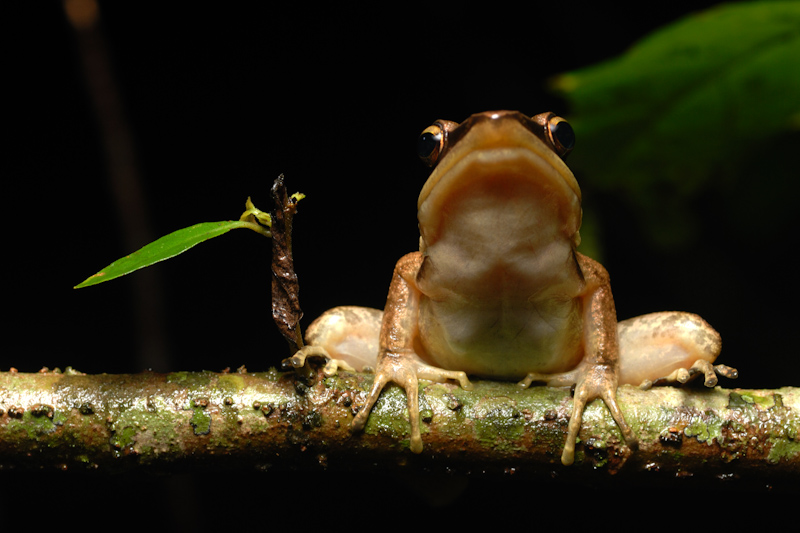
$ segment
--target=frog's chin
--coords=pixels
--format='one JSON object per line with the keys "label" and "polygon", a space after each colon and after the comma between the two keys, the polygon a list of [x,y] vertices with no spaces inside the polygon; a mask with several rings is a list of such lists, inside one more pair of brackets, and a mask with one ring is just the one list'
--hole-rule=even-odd
{"label": "frog's chin", "polygon": [[503,119],[477,123],[457,142],[437,165],[422,188],[418,201],[418,209],[431,197],[443,194],[456,183],[471,178],[479,178],[513,170],[524,175],[532,181],[550,182],[556,189],[564,191],[564,196],[576,196],[580,203],[580,189],[574,176],[561,158],[547,145],[529,130],[515,116],[509,116]]}
{"label": "frog's chin", "polygon": [[[560,166],[554,166],[549,158],[525,147],[511,147],[499,147],[470,151],[446,167],[445,172],[438,173],[438,167],[432,174],[421,194],[418,209],[419,224],[423,235],[433,237],[441,232],[448,221],[479,204],[479,212],[496,211],[508,223],[511,209],[519,209],[519,219],[540,219],[530,224],[553,223],[559,225],[567,236],[577,236],[581,221],[580,192],[570,170],[559,160]],[[494,231],[504,231],[504,228],[494,228]]]}

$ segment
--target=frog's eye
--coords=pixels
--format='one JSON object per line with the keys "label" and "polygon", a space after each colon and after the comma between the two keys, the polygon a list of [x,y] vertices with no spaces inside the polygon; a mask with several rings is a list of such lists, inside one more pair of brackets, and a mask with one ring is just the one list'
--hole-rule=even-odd
{"label": "frog's eye", "polygon": [[430,167],[434,167],[443,151],[446,137],[444,128],[437,123],[423,130],[418,139],[417,148],[417,153],[424,163]]}
{"label": "frog's eye", "polygon": [[573,129],[566,120],[560,117],[554,115],[547,120],[546,129],[548,138],[555,151],[563,160],[573,148],[575,143],[575,137]]}

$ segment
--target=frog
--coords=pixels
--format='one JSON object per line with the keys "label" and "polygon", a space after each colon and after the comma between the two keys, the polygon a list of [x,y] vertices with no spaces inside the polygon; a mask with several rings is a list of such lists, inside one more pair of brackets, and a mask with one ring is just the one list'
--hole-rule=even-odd
{"label": "frog", "polygon": [[646,389],[657,383],[684,383],[701,374],[707,387],[717,386],[718,376],[737,377],[736,369],[713,363],[721,351],[721,335],[702,318],[689,312],[657,312],[618,322],[608,272],[600,263],[577,251],[582,218],[581,189],[565,161],[575,144],[575,133],[567,121],[550,111],[529,117],[518,111],[491,111],[473,114],[462,122],[437,120],[418,136],[418,157],[432,169],[418,196],[419,250],[403,256],[395,265],[384,310],[341,305],[324,313],[307,328],[305,345],[289,360],[294,368],[303,366],[308,358],[320,357],[325,360],[324,372],[330,376],[341,370],[375,372],[365,403],[354,417],[350,429],[355,433],[363,430],[373,407],[388,383],[398,383],[406,393],[410,430],[409,449],[416,454],[422,451],[418,381],[457,382],[465,391],[474,388],[470,378],[517,381],[523,389],[540,382],[549,387],[573,387],[572,410],[560,459],[564,465],[573,464],[585,407],[597,398],[604,402],[619,431],[630,456],[639,444],[616,399],[617,387],[626,383]]}

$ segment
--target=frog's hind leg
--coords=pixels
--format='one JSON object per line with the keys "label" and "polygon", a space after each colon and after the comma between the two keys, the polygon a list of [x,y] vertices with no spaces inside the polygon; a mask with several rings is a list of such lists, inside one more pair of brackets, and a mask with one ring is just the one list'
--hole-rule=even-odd
{"label": "frog's hind leg", "polygon": [[326,362],[323,372],[326,376],[335,375],[339,369],[350,371],[371,371],[375,368],[378,354],[379,337],[383,312],[375,309],[351,306],[341,306],[326,311],[309,326],[305,336],[307,344],[286,361],[293,367],[299,368],[305,365],[307,358],[323,358]]}
{"label": "frog's hind leg", "polygon": [[686,382],[700,374],[704,375],[704,384],[709,387],[717,386],[717,374],[730,378],[738,377],[736,369],[722,365],[712,365],[721,350],[721,337],[710,325],[697,315],[683,312],[661,312],[644,315],[623,321],[618,324],[620,384],[634,384],[646,390],[656,382]]}

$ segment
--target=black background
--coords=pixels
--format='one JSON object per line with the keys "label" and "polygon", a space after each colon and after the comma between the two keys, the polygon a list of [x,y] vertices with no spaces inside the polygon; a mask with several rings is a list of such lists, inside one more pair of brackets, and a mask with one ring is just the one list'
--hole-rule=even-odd
{"label": "black background", "polygon": [[[8,133],[3,152],[4,303],[11,316],[4,319],[0,370],[71,366],[87,373],[246,368],[259,371],[278,364],[287,348],[270,321],[269,242],[252,232],[236,231],[150,269],[104,285],[76,291],[71,287],[112,261],[169,232],[198,222],[238,218],[248,194],[261,209],[268,209],[270,181],[284,172],[290,190],[306,192],[295,221],[295,258],[306,321],[335,304],[383,306],[394,261],[418,245],[414,203],[427,172],[413,154],[417,134],[437,117],[460,121],[476,111],[512,108],[531,114],[549,110],[568,117],[569,108],[545,89],[548,77],[615,56],[654,29],[713,2],[665,2],[625,8],[604,3],[527,3],[524,11],[492,2],[468,9],[439,3],[373,4],[368,5],[280,3],[101,2],[100,32],[76,32],[67,21],[59,1],[3,11],[5,87],[12,89],[3,112]],[[776,228],[753,250],[737,248],[735,239],[716,239],[709,221],[709,238],[676,257],[651,248],[639,236],[623,205],[609,214],[594,206],[603,225],[605,265],[611,272],[619,317],[675,308],[700,313],[721,332],[725,343],[721,361],[741,369],[740,387],[768,388],[799,383],[785,366],[794,311],[784,311],[794,287],[787,281],[786,228]],[[195,482],[184,478],[56,477],[7,474],[16,495],[30,498],[42,482],[64,489],[74,482],[111,513],[126,501],[144,505],[136,490],[152,491],[147,504],[156,512],[170,512],[176,526],[210,524],[206,515],[225,511],[208,505]],[[128,194],[120,205],[109,183],[109,156],[85,69],[86,49],[105,52],[112,82],[105,94],[116,95],[124,121],[113,131],[130,136],[135,174],[142,192],[141,210]],[[358,516],[358,506],[397,502],[397,521],[404,521],[406,490],[394,481],[366,475],[349,481],[338,512]],[[244,474],[221,479],[215,473],[202,480],[248,488],[255,497],[236,511],[298,489],[287,475]],[[499,505],[511,500],[496,489],[507,486],[514,495],[539,488],[510,480],[474,481],[455,505]],[[343,486],[322,474],[309,491],[312,505]],[[543,497],[549,506],[584,495],[588,488],[562,487]],[[691,254],[714,258],[719,271],[697,271],[685,258]],[[605,200],[579,177],[586,205]],[[145,223],[146,232],[127,239],[123,228],[133,220]],[[107,483],[121,487],[126,496],[115,499],[98,488]],[[752,262],[756,271],[738,268],[743,260]],[[291,514],[290,503],[273,504]],[[132,219],[120,214],[133,208]]]}

